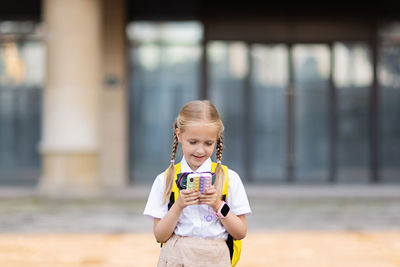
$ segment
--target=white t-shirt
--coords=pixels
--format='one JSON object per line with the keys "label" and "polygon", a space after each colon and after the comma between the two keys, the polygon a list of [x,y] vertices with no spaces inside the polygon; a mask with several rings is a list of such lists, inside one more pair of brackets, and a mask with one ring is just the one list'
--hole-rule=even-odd
{"label": "white t-shirt", "polygon": [[[207,205],[204,204],[192,205],[183,209],[174,231],[175,235],[207,238],[227,238],[228,233],[218,218],[215,217],[213,209]],[[227,199],[227,203],[230,207],[230,211],[237,215],[249,214],[251,211],[245,190],[239,175],[235,172],[229,169],[228,171],[229,183]],[[165,187],[165,171],[157,176],[154,182],[144,211],[144,215],[153,218],[162,218],[168,213],[168,203],[163,204],[163,195]],[[212,168],[212,163],[209,157],[195,172],[210,172]],[[181,163],[181,172],[193,172],[183,156]]]}

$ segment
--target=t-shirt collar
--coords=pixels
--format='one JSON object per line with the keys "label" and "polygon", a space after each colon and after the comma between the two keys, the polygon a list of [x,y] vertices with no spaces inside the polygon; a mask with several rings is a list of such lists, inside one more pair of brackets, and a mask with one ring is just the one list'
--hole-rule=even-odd
{"label": "t-shirt collar", "polygon": [[[212,169],[212,163],[211,158],[207,158],[203,163],[195,172],[210,172]],[[190,167],[187,162],[184,156],[181,161],[181,173],[186,172],[194,172]]]}

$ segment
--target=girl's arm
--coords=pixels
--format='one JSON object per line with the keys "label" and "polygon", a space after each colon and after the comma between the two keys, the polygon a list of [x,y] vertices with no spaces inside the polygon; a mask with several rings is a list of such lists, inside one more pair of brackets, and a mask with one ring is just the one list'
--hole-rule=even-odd
{"label": "girl's arm", "polygon": [[221,222],[232,237],[237,240],[242,240],[240,239],[246,238],[245,237],[247,233],[247,226],[246,215],[239,215],[237,216],[230,211],[229,211],[226,217],[224,218],[220,218]]}
{"label": "girl's arm", "polygon": [[[222,223],[228,232],[234,239],[239,240],[243,239],[247,233],[247,223],[245,215],[240,215],[236,216],[233,212],[229,211],[225,218],[220,218],[221,223]],[[204,194],[200,195],[200,204],[206,204],[212,207],[214,210],[216,212],[222,203],[222,200],[220,200],[214,187],[212,185],[209,190]]]}
{"label": "girl's arm", "polygon": [[178,197],[176,202],[172,206],[166,215],[162,219],[158,218],[154,218],[153,230],[156,240],[161,243],[166,242],[170,238],[173,233],[177,223],[180,215],[183,209],[187,206],[192,205],[198,203],[199,199],[199,193],[192,190],[181,190]]}

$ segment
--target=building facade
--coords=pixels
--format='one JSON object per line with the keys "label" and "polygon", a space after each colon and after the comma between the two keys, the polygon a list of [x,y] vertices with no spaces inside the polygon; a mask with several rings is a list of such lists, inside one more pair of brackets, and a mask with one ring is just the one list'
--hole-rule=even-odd
{"label": "building facade", "polygon": [[345,3],[335,3],[336,8],[327,9],[317,6],[274,6],[258,3],[213,3],[209,1],[173,1],[167,6],[154,1],[60,0],[29,1],[24,11],[15,3],[6,4],[0,16],[0,185],[30,185],[49,193],[88,192],[117,189],[140,183],[151,183],[155,176],[167,167],[172,143],[172,123],[183,104],[190,100],[208,98],[216,105],[226,126],[223,161],[241,174],[243,181],[257,183],[399,183],[400,177],[400,15],[396,13],[394,4],[376,3],[365,6],[349,6]]}

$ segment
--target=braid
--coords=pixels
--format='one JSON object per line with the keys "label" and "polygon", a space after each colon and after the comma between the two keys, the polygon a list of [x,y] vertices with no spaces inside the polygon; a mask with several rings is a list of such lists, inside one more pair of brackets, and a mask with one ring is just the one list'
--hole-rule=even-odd
{"label": "braid", "polygon": [[216,172],[216,176],[214,184],[214,186],[218,194],[218,195],[222,195],[222,192],[225,178],[225,174],[221,164],[223,148],[223,139],[221,135],[219,138],[218,136],[216,147],[216,152],[217,166],[215,172]]}
{"label": "braid", "polygon": [[171,161],[175,160],[176,153],[177,151],[178,143],[178,139],[176,134],[174,131],[174,135],[173,140],[174,138],[172,149],[171,157]]}
{"label": "braid", "polygon": [[[174,139],[172,147],[171,159],[170,164],[166,172],[167,172],[165,182],[165,189],[163,197],[163,203],[165,204],[169,199],[169,197],[171,193],[174,179],[175,175],[175,171],[174,162],[178,146],[178,139],[176,134],[175,131],[174,132],[174,136],[173,139]],[[175,121],[174,126],[174,130],[177,128],[177,124]]]}
{"label": "braid", "polygon": [[223,144],[223,140],[222,136],[218,138],[217,141],[216,153],[216,157],[217,161],[221,161],[222,160]]}

